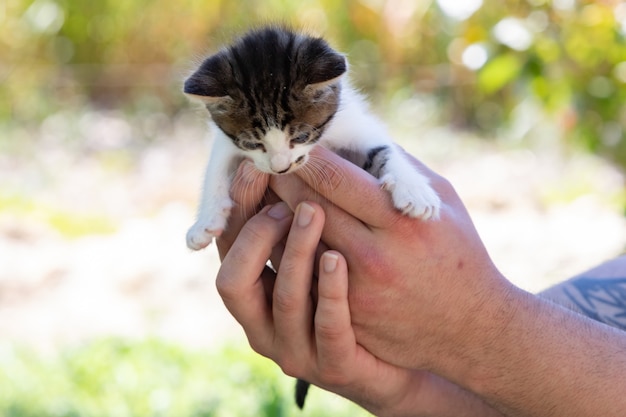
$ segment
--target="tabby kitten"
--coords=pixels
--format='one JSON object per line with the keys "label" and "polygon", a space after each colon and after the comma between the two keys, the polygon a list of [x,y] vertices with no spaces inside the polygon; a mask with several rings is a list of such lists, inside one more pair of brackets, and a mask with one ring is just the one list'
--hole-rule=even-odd
{"label": "tabby kitten", "polygon": [[212,117],[210,124],[216,126],[213,147],[206,172],[197,220],[187,233],[187,246],[194,250],[202,249],[224,230],[233,204],[229,194],[233,173],[244,158],[252,160],[258,170],[272,174],[287,174],[305,166],[311,149],[318,144],[350,158],[380,180],[381,186],[390,192],[395,207],[406,215],[426,220],[439,218],[440,200],[425,177],[412,166],[393,144],[384,127],[369,111],[365,100],[352,89],[345,78],[347,63],[345,57],[331,49],[326,41],[278,27],[267,27],[249,32],[233,45],[206,59],[184,84],[184,93],[202,101]]}
{"label": "tabby kitten", "polygon": [[[184,89],[185,94],[203,101],[211,116],[210,124],[216,126],[214,144],[206,171],[197,222],[187,232],[187,246],[194,250],[203,249],[225,229],[233,203],[229,195],[233,173],[244,158],[252,160],[258,170],[272,174],[287,174],[306,166],[310,150],[318,144],[345,156],[349,154],[352,161],[379,179],[382,187],[390,192],[394,206],[405,215],[426,220],[439,218],[440,199],[430,186],[428,179],[413,167],[393,144],[384,127],[369,111],[364,99],[352,89],[345,78],[347,63],[345,57],[330,48],[326,41],[278,27],[270,26],[249,32],[234,44],[207,58],[185,82]],[[298,403],[302,406],[308,385],[302,381],[297,384],[300,395]]]}

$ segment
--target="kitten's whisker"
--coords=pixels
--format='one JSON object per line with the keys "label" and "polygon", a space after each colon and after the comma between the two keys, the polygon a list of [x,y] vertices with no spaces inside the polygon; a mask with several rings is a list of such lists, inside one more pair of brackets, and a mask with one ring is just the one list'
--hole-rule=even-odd
{"label": "kitten's whisker", "polygon": [[[235,196],[234,200],[241,202],[242,201],[247,201],[253,190],[258,177],[257,173],[254,171],[249,172],[245,172],[244,176],[236,176],[235,173],[232,174],[234,177],[232,181],[232,186],[231,190],[235,188],[239,190],[239,195]],[[238,208],[240,216],[245,217],[249,215],[246,211],[244,206],[238,203]]]}
{"label": "kitten's whisker", "polygon": [[305,180],[307,183],[315,185],[316,183],[317,176],[315,174],[316,167],[311,159],[309,159],[309,161],[302,167],[303,176],[306,177]]}
{"label": "kitten's whisker", "polygon": [[311,183],[316,194],[320,194],[320,186],[324,184],[329,182],[328,177],[324,169],[324,162],[320,159],[313,157],[311,157],[308,164],[308,168],[307,175]]}
{"label": "kitten's whisker", "polygon": [[311,172],[313,179],[314,188],[315,192],[319,194],[322,186],[327,182],[327,178],[324,169],[324,165],[319,160],[313,159],[311,166]]}
{"label": "kitten's whisker", "polygon": [[[313,157],[311,162],[314,162],[312,166],[316,168],[318,175],[319,180],[318,184],[322,185],[326,185],[328,189],[332,191],[332,180],[331,175],[336,176],[342,175],[340,171],[336,165],[326,160],[317,157]],[[340,181],[343,180],[343,175],[340,179]],[[329,170],[332,171],[332,174],[329,173]]]}
{"label": "kitten's whisker", "polygon": [[329,164],[329,162],[315,156],[311,158],[312,166],[316,171],[318,180],[319,180],[319,184],[331,185],[331,180],[330,176],[327,171],[328,168],[330,168],[334,171],[336,171],[335,167]]}
{"label": "kitten's whisker", "polygon": [[313,164],[312,165],[310,161],[302,168],[303,176],[306,177],[306,181],[310,184],[313,184],[313,189],[315,193],[315,194],[319,194],[318,190],[317,189],[317,177],[315,173],[315,169],[316,169]]}
{"label": "kitten's whisker", "polygon": [[[235,189],[241,189],[242,182],[243,182],[242,178],[236,175],[236,171],[230,176],[232,177],[231,184],[231,195],[234,201],[237,201],[239,196],[233,196],[232,194],[232,190]],[[243,209],[241,205],[237,204],[240,215],[243,215]],[[243,194],[245,197],[245,192],[246,188],[244,184],[242,195]]]}
{"label": "kitten's whisker", "polygon": [[[261,181],[262,174],[255,170],[251,170],[247,173],[247,177],[245,178],[246,184],[244,196],[245,201],[248,201],[250,197],[254,194],[254,190],[256,189],[258,181]],[[251,212],[247,213],[243,213],[243,206],[242,209],[242,215],[249,217],[255,214],[258,210],[258,205],[251,208]]]}

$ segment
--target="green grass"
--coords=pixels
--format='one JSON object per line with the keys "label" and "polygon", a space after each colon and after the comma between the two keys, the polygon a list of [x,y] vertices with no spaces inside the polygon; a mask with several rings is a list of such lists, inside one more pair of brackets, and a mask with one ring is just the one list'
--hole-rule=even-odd
{"label": "green grass", "polygon": [[116,231],[117,227],[113,220],[99,213],[88,213],[75,211],[71,211],[39,201],[34,197],[10,192],[6,192],[0,189],[0,214],[24,220],[39,222],[46,225],[57,232],[62,236],[68,238],[74,238],[96,234],[110,234]]}
{"label": "green grass", "polygon": [[270,417],[293,416],[370,416],[348,401],[316,388],[311,389],[305,410],[300,413],[293,401],[293,379],[283,375],[274,363],[253,353],[248,347],[224,347],[215,352],[193,351],[157,340],[134,341],[106,339],[50,355],[37,354],[27,349],[5,346],[0,348],[0,414],[6,417],[56,416],[61,417],[206,417],[265,416]]}

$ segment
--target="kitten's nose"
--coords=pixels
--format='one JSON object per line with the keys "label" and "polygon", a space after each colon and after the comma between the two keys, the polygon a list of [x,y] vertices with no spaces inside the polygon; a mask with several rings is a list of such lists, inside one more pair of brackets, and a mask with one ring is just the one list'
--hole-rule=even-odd
{"label": "kitten's nose", "polygon": [[281,171],[274,171],[278,174],[282,174],[288,172],[291,166],[290,166],[285,169]]}
{"label": "kitten's nose", "polygon": [[291,162],[287,156],[279,154],[272,156],[270,162],[270,166],[273,171],[278,174],[286,173],[291,168]]}

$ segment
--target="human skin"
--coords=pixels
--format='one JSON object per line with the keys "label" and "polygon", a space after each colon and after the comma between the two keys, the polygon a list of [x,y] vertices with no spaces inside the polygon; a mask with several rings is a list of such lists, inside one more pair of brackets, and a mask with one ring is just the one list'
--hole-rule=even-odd
{"label": "human skin", "polygon": [[[276,361],[287,375],[304,378],[312,383],[350,399],[377,415],[386,416],[447,416],[452,417],[501,416],[479,398],[439,377],[427,372],[410,370],[388,364],[375,357],[357,343],[351,326],[348,299],[347,265],[343,256],[333,251],[326,251],[320,256],[315,301],[311,296],[312,278],[317,257],[318,241],[324,225],[324,213],[319,205],[305,202],[297,207],[295,220],[285,203],[265,208],[247,223],[226,255],[217,279],[217,285],[227,307],[242,325],[254,350]],[[265,262],[280,247],[280,261],[277,274],[265,267]],[[302,220],[303,213],[311,218],[306,226]],[[289,230],[289,234],[283,246],[283,238]],[[224,248],[224,240],[220,240],[220,248]]]}
{"label": "human skin", "polygon": [[[354,397],[377,385],[370,380],[354,378],[354,372],[372,370],[358,361],[348,362],[342,372],[353,377],[326,386],[380,414],[393,408],[393,400],[406,406],[420,391],[408,382],[417,375],[420,383],[436,377],[438,384],[437,394],[476,402],[480,406],[482,400],[506,415],[533,416],[619,416],[625,407],[623,375],[626,371],[626,341],[624,333],[585,318],[555,304],[517,289],[504,278],[490,260],[460,200],[448,182],[414,161],[416,167],[428,175],[443,201],[441,220],[434,222],[423,222],[402,216],[392,207],[387,194],[372,177],[326,150],[317,149],[314,156],[326,160],[319,181],[305,171],[296,175],[272,177],[269,184],[276,195],[293,209],[305,200],[317,213],[325,213],[321,230],[315,232],[307,251],[298,239],[282,241],[289,225],[288,221],[271,240],[254,229],[272,224],[263,213],[246,223],[247,215],[255,203],[247,200],[241,215],[218,243],[222,255],[226,255],[218,280],[218,286],[227,306],[243,325],[253,348],[278,362],[289,373],[325,385],[323,379],[316,381],[313,368],[295,366],[294,352],[307,346],[302,337],[278,338],[265,326],[264,340],[251,313],[249,321],[241,319],[244,310],[260,311],[260,291],[239,301],[234,295],[246,294],[247,285],[240,283],[243,276],[273,296],[271,314],[266,311],[265,316],[271,322],[278,317],[295,319],[299,326],[309,330],[314,309],[308,296],[312,278],[280,279],[284,276],[299,277],[293,264],[300,262],[309,266],[307,272],[312,275],[315,255],[328,247],[347,266],[337,281],[349,278],[346,300],[339,297],[335,300],[345,310],[356,347],[361,346],[373,354],[376,367],[392,367],[395,371],[384,374],[399,385],[385,384],[397,394],[370,392],[366,399]],[[246,264],[262,268],[269,257],[280,259],[274,288],[258,279],[263,273],[238,266],[236,261],[269,240],[264,253]],[[247,198],[267,185],[267,179],[258,179],[246,187]],[[300,246],[285,265],[287,249],[296,247]],[[280,292],[278,284],[285,281],[292,291]],[[410,376],[397,369],[413,369]],[[275,344],[259,343],[271,339]],[[402,387],[410,387],[411,396]]]}
{"label": "human skin", "polygon": [[564,282],[554,286],[540,293],[541,296],[594,319],[605,323],[622,330],[626,332],[626,256],[622,256],[604,263],[588,271],[582,273]]}

